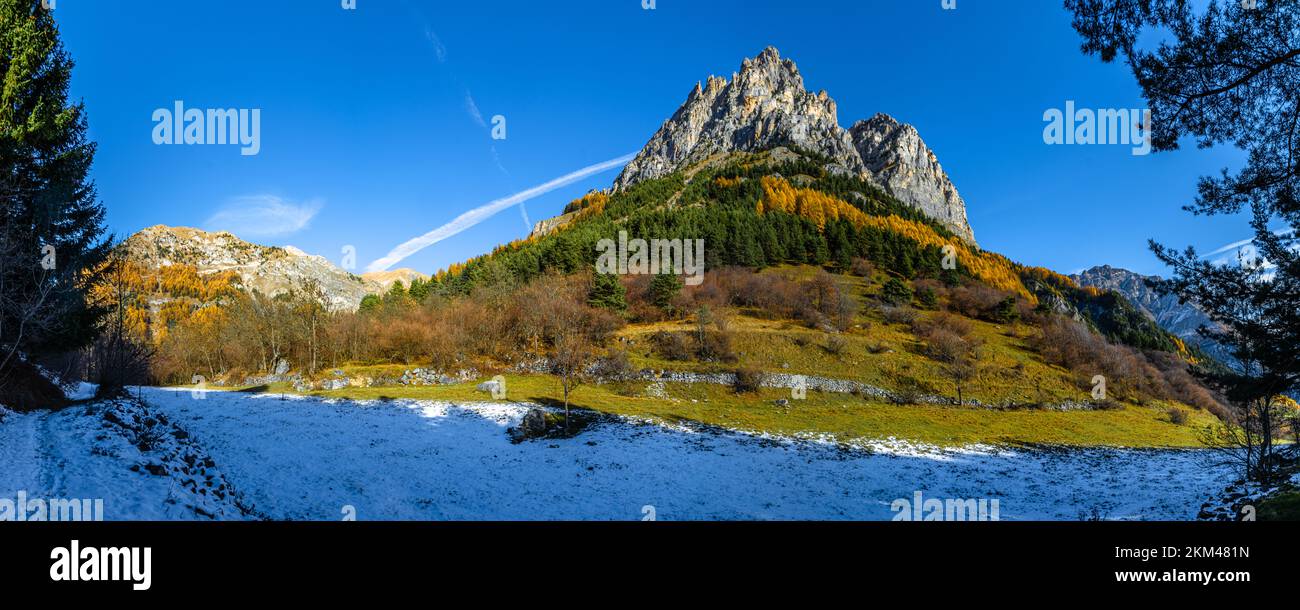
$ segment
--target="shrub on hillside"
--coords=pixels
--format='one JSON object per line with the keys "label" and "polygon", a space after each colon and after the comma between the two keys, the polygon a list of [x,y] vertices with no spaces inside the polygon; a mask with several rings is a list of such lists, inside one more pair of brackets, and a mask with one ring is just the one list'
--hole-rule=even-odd
{"label": "shrub on hillside", "polygon": [[809,300],[806,291],[796,282],[776,273],[756,273],[747,270],[725,269],[718,272],[718,286],[729,293],[731,303],[737,306],[756,309],[772,318],[795,318],[797,313]]}
{"label": "shrub on hillside", "polygon": [[948,289],[942,282],[932,279],[920,279],[912,281],[912,287],[915,298],[920,306],[926,309],[938,309],[942,300],[946,298],[948,293]]}
{"label": "shrub on hillside", "polygon": [[846,338],[839,334],[828,334],[823,346],[827,353],[837,356],[841,355],[847,350],[848,342]]}
{"label": "shrub on hillside", "polygon": [[655,354],[662,359],[674,361],[687,361],[691,359],[693,352],[686,338],[679,333],[664,331],[657,331],[651,338],[651,343]]}
{"label": "shrub on hillside", "polygon": [[994,307],[991,313],[991,321],[1001,324],[1008,324],[1016,322],[1020,319],[1020,313],[1017,304],[1016,296],[1008,295]]}
{"label": "shrub on hillside", "polygon": [[965,338],[971,335],[973,331],[973,324],[967,319],[945,312],[940,312],[926,317],[917,317],[911,324],[912,332],[920,338],[924,339],[938,331],[944,331],[959,337]]}
{"label": "shrub on hillside", "polygon": [[909,307],[883,306],[879,311],[884,321],[889,324],[911,325],[917,319],[918,315],[916,311]]}
{"label": "shrub on hillside", "polygon": [[598,378],[608,380],[624,380],[630,378],[636,373],[625,349],[610,348],[604,355],[596,359],[590,371]]}
{"label": "shrub on hillside", "polygon": [[868,278],[872,277],[875,271],[875,267],[868,259],[860,258],[853,258],[850,265],[850,272],[854,275],[859,277]]}
{"label": "shrub on hillside", "polygon": [[733,389],[738,393],[754,393],[760,390],[766,378],[765,373],[759,369],[751,367],[738,368],[734,373]]}
{"label": "shrub on hillside", "polygon": [[961,363],[967,360],[974,360],[982,343],[972,337],[959,335],[946,329],[937,329],[927,334],[924,339],[924,350],[925,355],[937,361],[952,364]]}
{"label": "shrub on hillside", "polygon": [[1120,410],[1124,407],[1121,403],[1112,398],[1104,398],[1106,399],[1094,400],[1092,405],[1098,410],[1109,411]]}
{"label": "shrub on hillside", "polygon": [[1077,375],[1080,389],[1087,390],[1093,388],[1092,379],[1097,375],[1105,376],[1108,395],[1137,402],[1147,398],[1180,399],[1167,378],[1145,355],[1129,347],[1111,343],[1081,323],[1059,316],[1052,316],[1040,329],[1039,334],[1029,342],[1043,357],[1046,362],[1070,369]]}
{"label": "shrub on hillside", "polygon": [[1189,419],[1189,415],[1186,410],[1176,407],[1171,407],[1167,412],[1170,422],[1176,425],[1185,425]]}
{"label": "shrub on hillside", "polygon": [[733,362],[738,359],[732,348],[734,333],[726,316],[714,314],[708,307],[701,307],[697,312],[695,339],[696,344],[695,349],[696,356],[703,362]]}
{"label": "shrub on hillside", "polygon": [[[1019,311],[1016,307],[1016,298],[1012,293],[996,289],[977,283],[970,283],[953,289],[949,292],[948,305],[949,310],[967,317],[971,318],[1003,323],[1001,316],[1019,315]],[[1009,307],[1016,310],[1014,314],[1002,311],[1002,307]]]}
{"label": "shrub on hillside", "polygon": [[939,300],[937,294],[933,289],[927,287],[919,289],[915,293],[917,302],[922,308],[932,310],[938,308]]}
{"label": "shrub on hillside", "polygon": [[870,354],[876,355],[888,352],[890,349],[888,345],[882,342],[873,342],[867,344],[866,349]]}

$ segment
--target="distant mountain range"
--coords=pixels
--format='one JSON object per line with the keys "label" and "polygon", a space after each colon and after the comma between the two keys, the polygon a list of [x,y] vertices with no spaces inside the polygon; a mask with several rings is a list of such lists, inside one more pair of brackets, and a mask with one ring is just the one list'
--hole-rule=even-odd
{"label": "distant mountain range", "polygon": [[195,267],[201,276],[228,271],[236,272],[245,290],[254,290],[273,297],[314,282],[325,296],[325,304],[333,310],[357,309],[364,295],[385,292],[396,280],[408,285],[412,279],[429,277],[409,269],[404,269],[360,275],[353,274],[340,268],[321,256],[311,255],[292,247],[276,247],[253,244],[226,232],[208,232],[192,228],[157,225],[143,230],[131,236],[121,246],[127,254],[128,259],[148,269],[157,269],[173,265],[187,265]]}
{"label": "distant mountain range", "polygon": [[1226,347],[1202,336],[1196,331],[1203,326],[1214,328],[1216,324],[1196,304],[1180,303],[1177,295],[1163,295],[1146,284],[1149,279],[1159,279],[1155,276],[1146,276],[1122,269],[1104,265],[1091,268],[1069,277],[1081,285],[1116,291],[1150,317],[1161,327],[1182,339],[1188,344],[1198,346],[1209,355],[1224,363],[1230,363],[1234,360]]}

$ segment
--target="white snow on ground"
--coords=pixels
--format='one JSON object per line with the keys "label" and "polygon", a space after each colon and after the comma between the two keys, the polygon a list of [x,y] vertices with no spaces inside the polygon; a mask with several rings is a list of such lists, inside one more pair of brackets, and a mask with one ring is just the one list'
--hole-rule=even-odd
{"label": "white snow on ground", "polygon": [[83,381],[77,381],[63,387],[66,397],[70,400],[77,401],[89,399],[93,397],[98,387],[97,385]]}
{"label": "white snow on ground", "polygon": [[149,439],[148,450],[139,447],[140,438],[104,419],[110,413],[121,419],[128,419],[137,409],[127,401],[110,401],[53,412],[18,413],[4,412],[0,425],[0,498],[16,502],[21,491],[28,500],[103,499],[105,520],[175,520],[204,518],[197,508],[212,516],[243,516],[236,509],[186,489],[182,478],[148,473],[146,466],[158,468],[164,459],[177,454],[178,440],[167,435]]}
{"label": "white snow on ground", "polygon": [[[335,520],[351,505],[362,520],[561,519],[638,520],[648,504],[660,519],[891,519],[891,501],[922,491],[926,498],[999,499],[1001,519],[1193,519],[1202,503],[1232,479],[1208,452],[1139,450],[1017,451],[980,448],[946,451],[902,443],[882,443],[874,451],[846,450],[829,443],[726,432],[706,432],[629,421],[601,424],[571,439],[510,443],[505,429],[520,422],[527,405],[456,405],[418,401],[362,402],[186,390],[146,389],[143,396],[153,409],[190,434],[255,514],[276,519]],[[63,490],[111,493],[110,518],[172,518],[154,505],[166,492],[114,471],[111,461],[96,463],[81,455]],[[0,493],[22,480],[37,473],[0,474]],[[0,423],[0,435],[30,437],[35,432],[17,433]],[[29,429],[37,425],[29,418],[17,427]]]}

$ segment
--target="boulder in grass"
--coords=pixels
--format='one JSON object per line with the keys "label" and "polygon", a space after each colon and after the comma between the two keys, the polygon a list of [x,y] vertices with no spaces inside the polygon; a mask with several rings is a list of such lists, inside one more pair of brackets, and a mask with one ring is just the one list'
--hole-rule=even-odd
{"label": "boulder in grass", "polygon": [[534,407],[526,413],[519,426],[511,428],[509,432],[512,440],[517,443],[532,439],[548,437],[551,423],[545,410]]}
{"label": "boulder in grass", "polygon": [[321,386],[323,390],[338,390],[346,388],[351,385],[350,381],[346,378],[339,379],[333,379],[322,382]]}

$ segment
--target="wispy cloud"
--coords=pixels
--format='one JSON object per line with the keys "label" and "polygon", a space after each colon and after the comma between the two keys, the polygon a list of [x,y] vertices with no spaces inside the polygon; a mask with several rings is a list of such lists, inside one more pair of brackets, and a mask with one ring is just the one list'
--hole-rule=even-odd
{"label": "wispy cloud", "polygon": [[425,32],[426,39],[430,42],[433,47],[436,57],[439,63],[445,63],[447,59],[447,50],[436,33],[430,28],[426,27]]}
{"label": "wispy cloud", "polygon": [[469,91],[466,91],[464,98],[465,109],[473,120],[482,128],[487,129],[488,127],[472,95]]}
{"label": "wispy cloud", "polygon": [[315,199],[303,202],[293,202],[271,195],[252,195],[235,198],[228,201],[204,223],[205,229],[212,231],[228,231],[242,237],[274,237],[292,234],[307,228],[314,217],[324,205],[322,201]]}
{"label": "wispy cloud", "polygon": [[[470,90],[466,87],[463,99],[463,104],[467,114],[476,125],[489,134],[491,130]],[[446,64],[448,57],[447,49],[431,26],[426,25],[424,31],[425,37],[432,47],[439,64]],[[509,179],[511,175],[502,162],[498,151],[495,145],[491,145],[489,148],[493,162],[499,171]],[[531,228],[525,206],[520,204],[521,215],[527,228]]]}
{"label": "wispy cloud", "polygon": [[503,210],[590,176],[625,165],[635,157],[635,153],[586,167],[534,187],[494,201],[465,212],[450,222],[425,234],[402,243],[385,256],[369,264],[366,272],[385,271],[410,256],[428,247],[462,232],[484,221]]}
{"label": "wispy cloud", "polygon": [[1206,254],[1204,258],[1208,258],[1228,252],[1234,252],[1249,244],[1254,244],[1254,238],[1249,238],[1228,244],[1214,250]]}
{"label": "wispy cloud", "polygon": [[[1266,277],[1270,277],[1276,268],[1276,264],[1262,257],[1256,246],[1254,237],[1230,243],[1220,247],[1202,256],[1202,259],[1207,260],[1216,265],[1238,265],[1244,262],[1253,264],[1258,259],[1260,269],[1264,271]],[[1295,230],[1289,228],[1273,231],[1276,236],[1283,237],[1294,234]],[[1290,245],[1292,251],[1300,252],[1300,242]]]}

